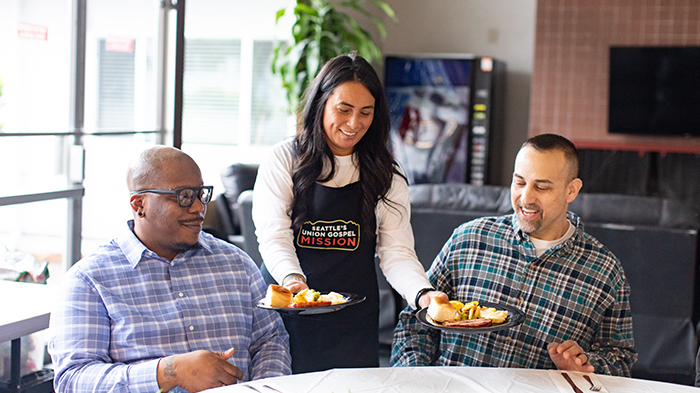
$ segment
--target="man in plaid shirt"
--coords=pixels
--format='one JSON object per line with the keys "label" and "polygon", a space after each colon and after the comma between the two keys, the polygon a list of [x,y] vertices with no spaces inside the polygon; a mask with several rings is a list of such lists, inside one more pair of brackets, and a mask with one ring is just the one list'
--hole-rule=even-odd
{"label": "man in plaid shirt", "polygon": [[630,288],[619,260],[602,244],[585,232],[578,216],[566,210],[583,185],[578,177],[578,154],[574,145],[562,136],[543,133],[526,141],[517,154],[511,187],[511,197],[514,214],[500,217],[485,217],[463,224],[454,231],[429,269],[429,277],[436,290],[445,292],[451,299],[467,302],[476,300],[511,305],[525,313],[524,323],[510,329],[482,334],[461,334],[425,327],[415,317],[415,311],[408,308],[402,311],[394,337],[391,362],[395,366],[419,366],[423,365],[513,367],[568,370],[630,376],[630,370],[637,357],[633,347],[632,320],[629,302]]}
{"label": "man in plaid shirt", "polygon": [[74,265],[65,275],[59,301],[51,316],[49,350],[56,369],[54,384],[56,392],[134,392],[152,393],[178,388],[193,392],[255,379],[291,374],[288,335],[278,314],[255,306],[265,295],[266,285],[255,263],[241,250],[202,231],[206,207],[212,196],[212,186],[203,186],[200,169],[188,155],[173,147],[157,146],[144,151],[128,170],[127,181],[131,195],[129,201],[134,217],[124,229],[124,233]]}

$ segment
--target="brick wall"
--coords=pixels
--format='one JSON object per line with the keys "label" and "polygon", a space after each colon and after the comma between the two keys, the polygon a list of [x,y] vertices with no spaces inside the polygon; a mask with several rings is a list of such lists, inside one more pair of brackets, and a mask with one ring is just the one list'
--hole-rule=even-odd
{"label": "brick wall", "polygon": [[692,153],[700,153],[700,138],[643,137],[607,134],[609,46],[700,46],[700,0],[538,0],[537,14],[529,125],[529,135],[552,132],[564,135],[584,148],[676,151]]}

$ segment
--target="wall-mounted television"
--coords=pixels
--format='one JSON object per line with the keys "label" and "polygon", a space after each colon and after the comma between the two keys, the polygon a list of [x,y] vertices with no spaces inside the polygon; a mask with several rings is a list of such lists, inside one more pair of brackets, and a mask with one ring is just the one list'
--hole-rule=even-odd
{"label": "wall-mounted television", "polygon": [[608,132],[616,134],[674,136],[700,136],[700,47],[684,47],[610,47],[609,103]]}

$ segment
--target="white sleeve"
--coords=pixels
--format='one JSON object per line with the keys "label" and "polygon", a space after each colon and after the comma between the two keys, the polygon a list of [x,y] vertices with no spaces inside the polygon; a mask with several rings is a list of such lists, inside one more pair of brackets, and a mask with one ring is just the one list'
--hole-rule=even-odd
{"label": "white sleeve", "polygon": [[380,267],[390,285],[398,291],[412,308],[416,309],[415,298],[419,290],[432,287],[426,273],[415,252],[413,232],[410,222],[410,208],[409,189],[405,180],[400,175],[394,175],[391,188],[387,196],[390,202],[379,202],[375,210],[377,221],[377,250],[380,260]]}
{"label": "white sleeve", "polygon": [[293,145],[291,140],[287,140],[274,146],[269,156],[260,165],[254,188],[252,211],[253,220],[256,228],[255,232],[259,243],[259,250],[266,267],[274,279],[281,284],[283,278],[292,273],[303,274],[296,252],[293,241],[293,231],[291,225],[291,217],[289,211],[293,197],[293,190],[292,173],[294,161]]}

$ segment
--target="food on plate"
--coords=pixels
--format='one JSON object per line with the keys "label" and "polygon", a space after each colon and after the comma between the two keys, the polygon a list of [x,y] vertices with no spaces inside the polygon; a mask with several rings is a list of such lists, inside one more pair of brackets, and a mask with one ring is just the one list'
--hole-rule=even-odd
{"label": "food on plate", "polygon": [[271,307],[278,308],[286,307],[292,303],[293,297],[292,293],[286,288],[282,286],[270,284],[268,287],[266,295],[263,300],[263,304]]}
{"label": "food on plate", "polygon": [[332,305],[333,304],[339,304],[346,303],[347,299],[342,294],[335,292],[330,292],[326,295],[322,295],[319,297],[319,301],[330,301]]}
{"label": "food on plate", "polygon": [[442,323],[443,326],[454,327],[477,328],[483,327],[487,327],[492,325],[492,320],[487,318],[478,318],[476,319],[472,319],[451,321],[447,321]]}
{"label": "food on plate", "polygon": [[303,289],[294,296],[294,303],[314,302],[318,300],[321,295],[318,291],[311,289]]}
{"label": "food on plate", "polygon": [[[331,302],[328,304],[339,304],[347,302],[347,300],[342,294],[335,292],[330,292],[324,295],[317,291],[313,289],[305,289],[297,293],[294,297],[294,303],[316,303],[323,302],[321,303]],[[302,307],[300,306],[294,306],[297,307]]]}
{"label": "food on plate", "polygon": [[459,301],[455,300],[450,300],[449,302],[451,303],[456,310],[460,310],[461,308],[465,306],[465,304]]}
{"label": "food on plate", "polygon": [[433,297],[427,310],[427,314],[434,322],[444,326],[472,328],[485,327],[505,323],[509,312],[491,307],[480,306],[478,301],[473,301],[466,304],[455,300],[447,301],[439,297]]}
{"label": "food on plate", "polygon": [[331,292],[327,294],[322,294],[314,289],[305,289],[294,295],[288,289],[278,285],[271,284],[268,287],[266,295],[262,302],[266,306],[276,308],[296,308],[317,307],[326,306],[344,303],[348,301],[342,294],[335,292]]}
{"label": "food on plate", "polygon": [[427,314],[435,321],[438,322],[453,321],[458,318],[458,314],[453,305],[448,301],[443,298],[439,297],[432,297],[431,301],[427,310]]}
{"label": "food on plate", "polygon": [[316,301],[312,302],[295,302],[288,306],[294,308],[302,308],[315,307],[328,306],[332,304],[332,302],[330,301]]}
{"label": "food on plate", "polygon": [[508,315],[507,311],[503,310],[498,310],[492,307],[486,308],[488,307],[482,307],[480,311],[480,316],[483,318],[487,318],[492,320],[494,324],[500,324],[506,321]]}

